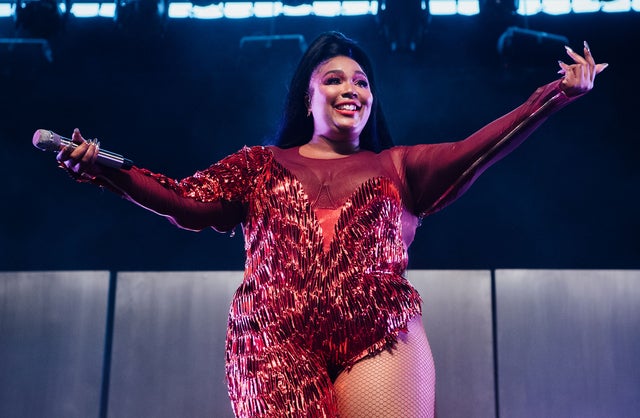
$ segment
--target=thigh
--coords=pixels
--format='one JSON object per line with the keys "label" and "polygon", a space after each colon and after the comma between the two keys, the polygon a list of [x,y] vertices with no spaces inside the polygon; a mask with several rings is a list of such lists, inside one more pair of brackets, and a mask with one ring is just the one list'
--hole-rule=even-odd
{"label": "thigh", "polygon": [[338,416],[334,389],[324,364],[316,355],[294,344],[285,343],[269,347],[249,355],[230,355],[227,364],[227,376],[230,396],[235,415],[239,418],[307,418],[334,417]]}
{"label": "thigh", "polygon": [[400,333],[396,347],[390,351],[385,351],[377,355],[363,359],[354,365],[352,369],[341,373],[334,383],[340,418],[432,418],[435,413],[435,371],[430,347],[419,316],[408,323],[408,333]]}

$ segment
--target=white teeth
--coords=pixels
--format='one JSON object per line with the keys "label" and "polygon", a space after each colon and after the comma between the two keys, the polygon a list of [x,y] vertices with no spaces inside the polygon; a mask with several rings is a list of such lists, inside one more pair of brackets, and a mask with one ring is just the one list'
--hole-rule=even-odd
{"label": "white teeth", "polygon": [[340,110],[355,111],[357,110],[357,106],[354,104],[343,104],[345,105],[340,105],[336,107],[336,108]]}

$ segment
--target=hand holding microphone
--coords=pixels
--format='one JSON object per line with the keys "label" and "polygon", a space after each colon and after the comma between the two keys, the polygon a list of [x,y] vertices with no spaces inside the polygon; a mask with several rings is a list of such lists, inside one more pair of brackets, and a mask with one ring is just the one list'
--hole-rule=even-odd
{"label": "hand holding microphone", "polygon": [[97,140],[86,141],[82,136],[79,130],[75,129],[71,139],[62,137],[48,130],[40,129],[34,133],[33,140],[33,145],[38,148],[45,151],[54,151],[58,152],[57,159],[61,165],[75,176],[87,177],[92,178],[101,173],[101,166],[122,169],[128,169],[132,167],[133,163],[129,160],[118,154],[108,151],[99,148],[99,144]]}

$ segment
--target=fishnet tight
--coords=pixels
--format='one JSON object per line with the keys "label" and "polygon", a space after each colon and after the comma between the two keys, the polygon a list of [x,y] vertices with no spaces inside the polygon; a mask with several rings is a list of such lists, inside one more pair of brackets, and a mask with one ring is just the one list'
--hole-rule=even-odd
{"label": "fishnet tight", "polygon": [[408,324],[409,333],[401,333],[396,346],[391,352],[387,351],[356,363],[350,371],[341,373],[334,383],[340,418],[433,418],[435,414],[435,371],[431,351],[421,321],[421,317],[417,317]]}

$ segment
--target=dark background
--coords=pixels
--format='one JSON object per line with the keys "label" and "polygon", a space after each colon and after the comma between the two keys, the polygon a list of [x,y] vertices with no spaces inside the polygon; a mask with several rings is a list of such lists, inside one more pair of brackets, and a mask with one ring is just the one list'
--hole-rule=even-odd
{"label": "dark background", "polygon": [[[209,230],[197,234],[173,227],[167,221],[94,186],[74,183],[55,163],[54,155],[38,151],[30,144],[34,130],[45,127],[68,137],[76,126],[88,137],[98,137],[105,149],[120,152],[144,167],[181,179],[243,146],[262,143],[276,129],[289,78],[301,52],[294,43],[280,42],[268,48],[254,42],[240,49],[240,40],[244,35],[301,34],[309,42],[323,30],[339,30],[360,41],[374,59],[381,99],[397,144],[408,144],[459,140],[523,102],[535,88],[557,78],[557,59],[569,60],[560,44],[550,54],[532,46],[518,49],[520,56],[507,61],[496,52],[496,41],[509,23],[567,36],[572,47],[580,52],[583,39],[587,39],[597,60],[611,65],[597,80],[594,90],[547,121],[525,144],[482,176],[464,197],[442,212],[425,219],[411,250],[410,269],[583,268],[614,269],[640,268],[640,229],[638,121],[640,13],[541,16],[497,22],[479,17],[451,16],[432,18],[423,43],[416,53],[391,53],[374,16],[330,18],[309,17],[213,21],[171,20],[162,39],[129,36],[109,19],[70,19],[62,32],[51,41],[55,62],[47,63],[36,47],[0,48],[0,126],[2,195],[2,221],[0,225],[0,270],[104,269],[117,270],[238,270],[243,268],[243,244],[239,227],[235,238]],[[14,36],[13,20],[0,19],[0,37]]]}

